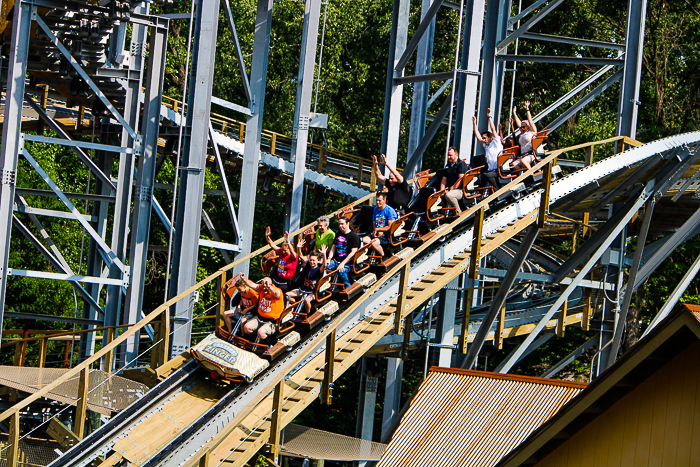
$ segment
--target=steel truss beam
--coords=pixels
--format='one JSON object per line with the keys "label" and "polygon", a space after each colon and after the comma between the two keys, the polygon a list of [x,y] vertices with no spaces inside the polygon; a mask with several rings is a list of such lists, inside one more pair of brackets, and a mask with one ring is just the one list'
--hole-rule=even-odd
{"label": "steel truss beam", "polygon": [[[524,237],[492,302],[490,307],[481,323],[476,335],[462,363],[462,368],[470,369],[474,367],[480,351],[492,326],[503,307],[509,292],[516,280],[517,274],[525,261],[536,239],[540,229],[537,223],[528,227]],[[468,322],[462,325],[467,326]]]}
{"label": "steel truss beam", "polygon": [[245,64],[236,29],[229,0],[224,0],[227,22],[231,33],[235,51],[243,84],[244,92],[250,108],[252,101],[252,95],[250,87],[250,83],[246,69]]}
{"label": "steel truss beam", "polygon": [[[131,279],[126,294],[124,315],[126,324],[134,324],[141,318],[145,284],[143,279],[147,274],[148,238],[149,240],[156,161],[158,156],[158,143],[161,99],[164,79],[167,44],[167,19],[157,19],[164,22],[166,27],[154,29],[151,33],[149,47],[148,74],[145,84],[146,90],[145,94],[141,132],[143,136],[143,154],[139,161],[135,191],[134,207],[132,217],[130,252]],[[120,367],[129,362],[135,362],[138,352],[138,335],[127,341],[125,351],[120,354]]]}
{"label": "steel truss beam", "polygon": [[[565,0],[550,0],[548,4],[534,15],[528,21],[523,24],[516,30],[498,43],[496,47],[497,52],[499,53],[506,49],[508,45],[524,35],[536,24],[562,3]],[[516,21],[521,18],[516,17],[509,21],[518,22]],[[531,10],[526,10],[520,14],[528,14]],[[541,4],[542,2],[536,2]]]}
{"label": "steel truss beam", "polygon": [[[182,158],[178,201],[175,228],[177,234],[174,238],[171,269],[172,285],[169,291],[169,297],[173,298],[195,284],[197,267],[198,249],[191,246],[198,244],[201,225],[202,197],[204,186],[209,128],[209,121],[217,36],[219,5],[219,0],[197,0],[194,38],[198,39],[193,48],[192,71],[189,90],[184,150]],[[178,355],[190,346],[191,338],[191,322],[195,297],[189,299],[181,300],[171,309],[172,320],[175,329],[170,342],[171,348],[171,356]]]}
{"label": "steel truss beam", "polygon": [[[260,161],[260,146],[263,118],[269,49],[270,34],[272,17],[273,0],[257,0],[257,9],[255,22],[253,51],[251,64],[250,83],[252,96],[251,107],[252,115],[247,119],[244,150],[238,213],[241,255],[245,256],[251,252],[252,239],[250,234],[253,230],[254,219],[255,201],[257,190],[258,169]],[[243,272],[248,273],[249,261],[234,269],[234,273]]]}
{"label": "steel truss beam", "polygon": [[572,362],[591,348],[596,345],[598,340],[597,336],[594,336],[568,355],[568,356],[561,360],[552,367],[547,371],[540,376],[546,378],[550,378],[556,375],[560,371],[567,366]]}
{"label": "steel truss beam", "polygon": [[304,199],[304,190],[305,168],[307,153],[309,126],[309,118],[311,109],[318,34],[320,19],[321,0],[306,0],[305,5],[305,11],[303,27],[299,70],[297,84],[296,103],[293,124],[291,151],[291,158],[294,162],[294,172],[292,182],[291,202],[288,206],[287,231],[297,230],[301,225],[302,206]]}
{"label": "steel truss beam", "polygon": [[640,264],[656,201],[656,195],[647,202],[646,209],[638,239],[633,261],[628,277],[628,281],[626,285],[623,301],[619,312],[612,344],[610,351],[608,360],[606,363],[606,368],[610,367],[615,361],[617,357],[626,320],[634,289],[633,288]]}
{"label": "steel truss beam", "polygon": [[[543,345],[555,336],[555,332],[548,332],[541,335],[523,352],[519,356],[516,364],[520,362],[534,351]],[[502,363],[498,365],[493,371],[498,373],[506,360],[519,349],[515,348],[511,352]]]}
{"label": "steel truss beam", "polygon": [[608,234],[594,253],[575,277],[571,284],[568,285],[538,323],[533,330],[520,345],[515,353],[509,358],[505,362],[500,370],[501,373],[507,373],[517,361],[519,356],[530,346],[548,322],[567,300],[569,296],[578,285],[578,282],[584,278],[597,262],[600,257],[607,250],[610,245],[649,197],[655,193],[656,179],[652,179],[646,186],[636,199],[631,200],[616,214],[614,222],[610,219],[609,223],[614,223],[614,228],[609,230]]}

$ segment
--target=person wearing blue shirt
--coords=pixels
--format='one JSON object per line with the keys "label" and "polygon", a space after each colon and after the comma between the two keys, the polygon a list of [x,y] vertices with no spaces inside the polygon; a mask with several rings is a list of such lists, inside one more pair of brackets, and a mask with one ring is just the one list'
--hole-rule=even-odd
{"label": "person wearing blue shirt", "polygon": [[384,248],[390,244],[389,237],[389,229],[391,225],[398,217],[396,210],[387,204],[387,193],[379,191],[376,195],[376,205],[373,211],[373,231],[371,236],[367,236],[363,240],[365,244],[369,243],[371,248],[380,256],[384,257]]}

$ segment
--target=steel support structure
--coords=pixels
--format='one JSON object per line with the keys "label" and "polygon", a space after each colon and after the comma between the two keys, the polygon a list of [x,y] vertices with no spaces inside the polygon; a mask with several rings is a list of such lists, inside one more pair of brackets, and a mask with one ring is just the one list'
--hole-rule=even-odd
{"label": "steel support structure", "polygon": [[636,137],[637,116],[639,103],[639,94],[641,79],[641,68],[643,57],[643,48],[646,10],[647,0],[629,0],[628,7],[625,47],[625,63],[619,102],[617,134],[632,138]]}
{"label": "steel support structure", "polygon": [[455,321],[456,312],[458,305],[459,276],[450,282],[447,286],[440,291],[437,312],[437,319],[435,335],[436,344],[432,344],[433,350],[430,357],[432,362],[438,366],[443,367],[452,367],[452,362]]}
{"label": "steel support structure", "polygon": [[504,306],[509,292],[516,280],[517,276],[533,245],[540,230],[539,226],[535,223],[528,228],[522,241],[494,298],[490,307],[481,323],[476,336],[469,348],[468,352],[463,361],[461,367],[467,369],[472,369],[475,365],[480,351],[492,326],[501,310]]}
{"label": "steel support structure", "polygon": [[[366,441],[371,442],[373,437],[374,417],[379,379],[368,362],[370,361],[368,357],[363,357],[361,362],[360,389],[358,404],[356,430],[355,437]],[[356,462],[357,467],[364,467],[368,462]]]}
{"label": "steel support structure", "polygon": [[317,43],[320,19],[321,0],[306,0],[303,27],[297,84],[296,103],[293,123],[291,153],[291,158],[294,162],[294,171],[292,183],[291,203],[287,220],[287,231],[298,230],[302,222],[302,204],[304,200],[304,184],[311,104],[315,71]]}
{"label": "steel support structure", "polygon": [[[411,159],[425,133],[430,82],[423,82],[414,84],[411,111],[410,131],[409,134],[407,152],[407,160]],[[435,25],[435,19],[433,18],[424,36],[420,39],[416,59],[415,75],[420,75],[429,74],[431,70]],[[412,179],[422,166],[422,155],[418,155],[410,170],[404,170],[403,175],[406,179]],[[421,21],[426,16],[434,0],[422,0]]]}
{"label": "steel support structure", "polygon": [[[176,235],[174,241],[172,257],[170,298],[175,297],[196,283],[198,249],[192,246],[198,245],[201,222],[202,199],[204,186],[207,150],[209,135],[209,123],[219,9],[219,0],[198,0],[196,4],[193,56],[183,154],[180,169],[181,169],[177,210],[175,224]],[[171,340],[171,355],[178,355],[190,346],[191,322],[196,297],[191,295],[188,299],[180,300],[171,311],[171,318],[173,325],[173,334]]]}
{"label": "steel support structure", "polygon": [[[124,314],[124,324],[134,324],[140,320],[143,315],[142,310],[147,262],[152,206],[153,188],[155,177],[156,162],[158,157],[158,141],[160,117],[160,110],[165,69],[167,42],[168,20],[157,18],[159,26],[152,29],[149,44],[148,75],[146,80],[141,133],[143,137],[143,153],[139,160],[133,205],[130,253],[129,259],[131,280],[127,289]],[[120,356],[119,367],[135,362],[138,352],[139,335],[135,335],[127,341],[126,350]],[[196,252],[198,248],[190,248]]]}
{"label": "steel support structure", "polygon": [[21,133],[23,99],[27,66],[31,24],[32,6],[27,3],[17,2],[14,7],[10,55],[10,60],[8,64],[6,92],[2,138],[0,149],[0,162],[2,173],[2,182],[0,186],[0,225],[2,229],[0,233],[0,250],[3,254],[0,285],[0,332],[3,321],[11,235],[16,172],[19,153],[24,144]]}
{"label": "steel support structure", "polygon": [[[403,362],[401,358],[388,357],[387,360],[387,374],[385,384],[382,424],[381,431],[381,439],[385,439],[391,428],[395,423],[401,409],[401,392],[402,388]],[[411,329],[405,329],[404,332],[410,335]]]}
{"label": "steel support structure", "polygon": [[[273,0],[258,0],[254,31],[254,41],[250,75],[251,113],[247,120],[245,135],[245,144],[242,169],[238,214],[241,256],[248,255],[251,251],[252,240],[251,233],[253,231],[255,204],[258,180],[258,168],[260,160],[260,146],[262,131],[270,36],[272,18]],[[242,272],[248,273],[249,261],[234,268],[234,274]]]}

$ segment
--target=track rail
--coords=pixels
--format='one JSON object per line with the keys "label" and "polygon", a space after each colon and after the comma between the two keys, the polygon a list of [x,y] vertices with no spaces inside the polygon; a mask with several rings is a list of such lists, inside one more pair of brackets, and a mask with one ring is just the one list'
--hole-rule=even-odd
{"label": "track rail", "polygon": [[[325,339],[334,329],[337,333],[333,352],[335,380],[385,335],[394,329],[394,318],[403,319],[426,300],[468,269],[471,253],[472,236],[471,215],[491,202],[490,198],[466,212],[458,222],[439,227],[435,238],[419,248],[338,315],[334,320],[323,327],[249,386],[233,391],[214,403],[189,426],[147,456],[139,465],[193,465],[206,454],[210,465],[242,465],[270,439],[273,414],[273,389],[282,381],[281,426],[289,422],[316,398],[320,389],[326,364]],[[658,141],[617,155],[576,172],[552,184],[550,203],[624,167],[641,162],[656,153],[700,139],[699,132]],[[479,257],[485,256],[537,220],[541,193],[536,191],[497,211],[484,220]],[[406,286],[406,293],[401,295],[402,309],[397,313],[401,285]],[[507,338],[516,328],[502,328],[501,335]],[[400,284],[400,270],[408,270],[405,284]],[[566,318],[568,324],[581,318],[573,315]],[[528,325],[520,325],[517,329],[526,330]],[[88,465],[83,461],[69,465]],[[58,460],[54,465],[67,465]]]}

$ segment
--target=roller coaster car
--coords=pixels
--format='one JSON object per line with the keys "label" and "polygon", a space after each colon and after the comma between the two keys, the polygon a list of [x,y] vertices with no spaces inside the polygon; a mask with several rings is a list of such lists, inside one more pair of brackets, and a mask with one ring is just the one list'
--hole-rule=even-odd
{"label": "roller coaster car", "polygon": [[386,230],[385,234],[389,241],[388,245],[383,247],[385,255],[381,257],[367,245],[360,248],[355,256],[353,263],[353,271],[358,274],[368,269],[373,272],[381,273],[385,273],[412,252],[412,248],[404,248],[408,241],[410,233],[405,230],[412,216],[412,212],[396,219]]}
{"label": "roller coaster car", "polygon": [[212,378],[222,377],[228,380],[239,382],[250,382],[259,374],[269,366],[269,361],[260,357],[253,353],[240,348],[233,344],[219,338],[216,334],[211,334],[191,349],[190,351],[197,364],[210,372]]}
{"label": "roller coaster car", "polygon": [[462,185],[463,197],[460,203],[461,208],[464,210],[474,205],[494,192],[494,188],[490,185],[484,186],[480,186],[480,175],[485,166],[480,166],[469,170],[465,174],[462,179]]}
{"label": "roller coaster car", "polygon": [[305,243],[303,249],[303,253],[306,255],[310,254],[316,247],[315,242],[316,231],[315,231],[314,227],[310,227],[305,231],[301,235]]}
{"label": "roller coaster car", "polygon": [[443,170],[438,170],[435,175],[426,182],[425,178],[427,174],[421,177],[422,185],[416,194],[409,203],[407,210],[409,214],[407,225],[411,228],[405,230],[404,234],[407,241],[407,246],[416,247],[436,234],[430,230],[438,225],[440,220],[444,219],[444,215],[440,212],[442,200],[441,197],[445,190],[439,191]]}
{"label": "roller coaster car", "polygon": [[[351,300],[360,294],[364,288],[371,286],[376,280],[376,275],[371,273],[362,275],[355,273],[352,267],[348,273],[348,277],[352,285],[346,288],[343,283],[338,280],[336,270],[327,270],[326,275],[319,280],[317,286],[319,293],[325,294],[330,293],[332,297],[338,300],[345,301]],[[360,270],[363,274],[369,268],[365,268]],[[361,247],[356,253],[357,256],[364,247]]]}

